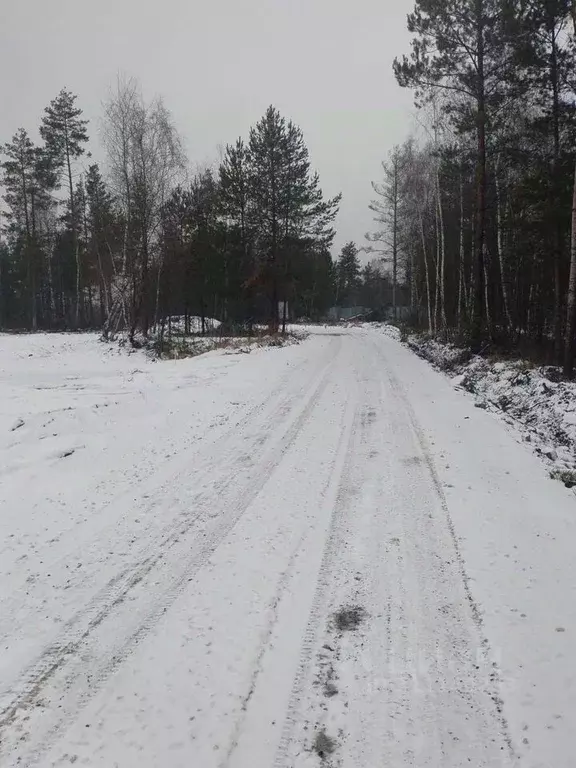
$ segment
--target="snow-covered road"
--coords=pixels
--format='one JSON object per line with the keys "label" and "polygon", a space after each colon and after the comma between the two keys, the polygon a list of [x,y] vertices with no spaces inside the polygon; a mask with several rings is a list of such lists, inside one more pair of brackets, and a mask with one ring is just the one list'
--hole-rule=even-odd
{"label": "snow-covered road", "polygon": [[472,767],[573,768],[576,719],[576,504],[573,494],[547,477],[544,467],[503,425],[400,344],[377,330],[327,329],[292,347],[158,364],[119,352],[87,336],[0,337],[0,766],[89,766],[129,768],[452,768]]}

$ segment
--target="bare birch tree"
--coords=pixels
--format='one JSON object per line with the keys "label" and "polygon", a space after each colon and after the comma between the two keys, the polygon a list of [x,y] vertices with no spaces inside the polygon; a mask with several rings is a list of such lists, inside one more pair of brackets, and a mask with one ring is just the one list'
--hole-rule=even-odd
{"label": "bare birch tree", "polygon": [[105,328],[106,334],[114,331],[112,324],[118,326],[121,317],[128,327],[132,343],[137,329],[148,335],[152,312],[151,267],[157,265],[162,253],[159,243],[162,206],[184,167],[184,153],[181,140],[174,126],[171,116],[160,97],[146,103],[137,80],[119,78],[114,92],[106,103],[103,130],[104,141],[108,157],[108,167],[111,183],[121,207],[124,223],[124,233],[120,266],[115,282],[114,300]]}

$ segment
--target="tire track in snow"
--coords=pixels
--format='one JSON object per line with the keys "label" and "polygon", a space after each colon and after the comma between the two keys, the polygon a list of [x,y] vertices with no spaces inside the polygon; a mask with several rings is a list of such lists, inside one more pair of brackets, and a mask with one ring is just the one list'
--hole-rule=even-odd
{"label": "tire track in snow", "polygon": [[[188,450],[197,440],[189,440],[180,445],[178,457],[163,464],[143,481],[139,476],[118,495],[91,511],[89,522],[83,523],[79,539],[72,529],[64,534],[72,538],[71,546],[62,552],[62,546],[58,548],[61,553],[56,560],[46,560],[44,571],[54,576],[60,570],[62,578],[66,579],[65,589],[81,587],[92,574],[86,556],[95,540],[88,538],[94,531],[99,538],[111,538],[113,530],[126,518],[123,509],[127,506],[134,508],[138,502],[145,502],[140,517],[146,516],[162,502],[184,474],[188,485],[193,477],[201,478],[221,463],[222,449],[234,434],[240,433],[257,420],[267,423],[285,417],[306,390],[299,386],[295,392],[287,388],[300,370],[309,367],[309,360],[305,359],[295,370],[291,370],[267,395],[266,401],[253,404],[240,419],[225,429],[224,433],[212,439],[209,431],[198,444],[199,455],[189,455]],[[13,616],[21,614],[23,605],[34,597],[33,586],[26,579],[18,587],[11,585],[9,597],[0,600],[0,615]],[[164,537],[178,527],[180,521],[173,520],[146,543],[146,552],[151,554],[163,545]],[[342,344],[336,343],[329,346],[327,352],[328,362],[322,357],[316,361],[312,376],[306,379],[306,387],[331,361]],[[17,629],[12,621],[0,634],[0,643],[13,635]],[[82,558],[85,566],[81,571],[70,571],[68,564]],[[130,566],[115,576],[114,581],[129,578],[134,566]],[[102,525],[101,521],[104,513],[109,516],[116,508],[118,512]],[[148,556],[141,552],[136,556],[143,561]],[[263,441],[252,447],[257,450],[264,445]],[[133,499],[135,487],[139,491],[137,500]],[[107,590],[113,583],[109,582],[100,589]],[[73,617],[65,623],[66,628],[74,621]],[[22,621],[27,623],[28,617],[24,616]],[[192,460],[196,465],[190,470]],[[98,560],[98,569],[103,566]],[[41,582],[42,576],[34,581]],[[208,449],[203,445],[208,441]],[[0,713],[2,697],[0,693]]]}
{"label": "tire track in snow", "polygon": [[[337,417],[330,421],[339,427],[330,442],[330,464],[314,496],[317,511],[296,545],[277,585],[274,597],[270,602],[274,609],[258,651],[248,695],[244,697],[242,709],[234,725],[226,755],[219,763],[219,767],[244,766],[249,762],[255,765],[272,765],[276,749],[275,744],[281,734],[294,677],[288,672],[285,683],[281,673],[278,678],[278,665],[288,665],[288,669],[295,670],[299,662],[300,643],[306,630],[310,611],[306,610],[298,617],[299,606],[304,602],[309,608],[315,593],[315,586],[324,554],[327,536],[331,529],[336,498],[341,481],[343,468],[350,452],[350,441],[355,419],[354,388],[343,385],[340,390],[344,395],[337,406]],[[275,738],[263,734],[263,742],[254,750],[254,735],[261,727],[263,717],[270,717],[275,731],[278,722],[278,731]],[[333,413],[334,401],[325,397],[322,411]],[[285,639],[293,634],[293,646],[288,648]],[[308,578],[302,581],[302,571],[308,569]],[[292,605],[292,614],[288,613],[285,602]],[[334,398],[338,403],[339,397],[335,393]],[[298,471],[296,463],[292,472]],[[289,660],[294,650],[293,660]]]}
{"label": "tire track in snow", "polygon": [[[146,500],[143,511],[137,514],[144,517],[163,504],[170,491],[184,475],[186,484],[190,485],[196,477],[201,478],[221,464],[223,452],[234,433],[243,432],[256,419],[264,424],[275,422],[289,414],[295,403],[316,379],[324,374],[327,365],[331,364],[333,358],[329,358],[327,364],[323,359],[303,388],[299,387],[295,392],[285,393],[286,380],[282,381],[268,396],[266,401],[255,404],[245,413],[243,417],[204,449],[199,457],[186,454],[187,444],[182,447],[182,455],[175,461],[169,462],[149,478],[137,501],[132,494],[132,486],[102,506],[92,517],[97,522],[103,511],[111,507],[120,507],[118,515],[97,532],[101,536],[117,525],[122,518],[121,508],[127,504],[133,507],[140,501]],[[86,618],[91,605],[105,602],[111,590],[116,590],[119,582],[130,579],[133,572],[160,549],[165,548],[176,535],[185,533],[199,517],[182,522],[182,518],[173,520],[144,542],[144,549],[137,554],[135,563],[123,569],[105,584],[88,604],[65,623],[65,631],[71,631],[81,618]],[[11,616],[13,611],[9,610],[24,601],[31,587],[26,582],[21,589],[11,591],[10,602],[2,601],[0,605],[1,612]],[[47,567],[53,574],[58,567],[75,561],[78,544],[75,549],[67,551]],[[248,450],[257,451],[263,447],[267,438],[257,437]],[[0,643],[14,634],[15,628],[12,623],[0,637]],[[77,588],[91,575],[80,573],[76,582],[68,585]],[[151,495],[143,493],[154,486],[154,480],[159,476],[164,478]],[[222,467],[218,476],[225,476],[228,468]],[[189,466],[193,460],[196,466],[190,471]]]}
{"label": "tire track in snow", "polygon": [[493,703],[503,739],[507,747],[511,762],[517,764],[519,757],[514,747],[507,719],[504,712],[504,703],[500,695],[501,683],[501,674],[489,641],[485,632],[481,609],[474,597],[458,537],[429,443],[421,427],[403,386],[392,370],[381,348],[377,343],[373,343],[374,348],[382,361],[391,389],[407,416],[423,458],[433,488],[444,515],[469,610],[478,634],[480,646],[487,665],[491,669],[489,681],[491,688],[488,692]]}
{"label": "tire track in snow", "polygon": [[268,610],[270,617],[265,630],[262,635],[261,641],[248,691],[243,699],[241,707],[241,714],[236,723],[226,755],[219,768],[226,768],[233,754],[237,747],[250,702],[256,690],[258,680],[262,672],[263,660],[277,623],[279,606],[292,574],[301,547],[307,535],[307,530],[300,537],[290,556],[288,563],[280,578],[275,595],[270,604]]}
{"label": "tire track in snow", "polygon": [[[388,424],[385,417],[397,414],[386,442],[389,458],[388,469],[400,487],[414,479],[416,496],[402,490],[389,524],[370,529],[376,545],[365,563],[371,570],[369,612],[381,631],[367,635],[362,643],[365,660],[373,663],[355,678],[354,665],[358,660],[348,656],[342,662],[347,668],[349,688],[345,685],[337,695],[342,695],[336,753],[320,758],[309,752],[310,729],[333,721],[332,699],[322,701],[314,686],[318,652],[324,639],[324,621],[350,592],[343,549],[349,532],[354,546],[354,530],[361,523],[353,500],[336,511],[301,652],[301,657],[275,761],[274,768],[292,768],[296,765],[375,765],[380,760],[391,760],[390,765],[460,765],[459,758],[474,762],[481,755],[487,759],[474,764],[505,766],[517,765],[505,721],[495,705],[488,661],[477,674],[465,653],[473,649],[477,626],[467,604],[468,596],[462,588],[460,567],[449,567],[454,542],[442,515],[432,520],[430,501],[422,509],[403,505],[427,491],[432,499],[439,487],[432,487],[422,460],[402,468],[402,452],[413,453],[419,444],[411,430],[408,410],[396,391],[381,387],[380,366],[373,363],[381,357],[380,349],[375,356],[370,346],[359,376],[366,402],[357,417],[355,445],[360,449],[374,415],[371,405],[379,401],[383,417],[371,427]],[[461,615],[450,622],[436,613],[438,596],[460,596],[457,605]],[[366,459],[359,449],[347,468],[348,483],[369,481],[371,476],[362,470]],[[434,665],[434,653],[451,660],[454,648],[464,652],[455,663],[463,665],[445,678],[434,676],[445,671],[443,663]],[[420,652],[430,654],[431,676],[421,679],[425,686],[415,690]],[[401,536],[389,540],[400,545],[392,558],[381,555],[387,544],[378,534]],[[378,513],[377,499],[384,499],[383,488],[375,487],[377,495],[365,512],[369,518]],[[406,522],[407,550],[403,564],[401,527]],[[401,663],[395,677],[391,679],[389,665],[396,657]],[[468,732],[476,744],[468,746],[466,739]],[[390,738],[391,750],[381,749]],[[389,623],[394,611],[394,627]],[[451,647],[452,639],[460,645]]]}
{"label": "tire track in snow", "polygon": [[325,618],[326,602],[340,534],[340,527],[345,511],[345,496],[349,479],[350,466],[357,439],[365,414],[361,407],[356,394],[356,401],[353,408],[349,403],[340,449],[331,478],[326,500],[333,509],[319,570],[312,604],[307,624],[301,644],[300,655],[282,731],[274,762],[274,768],[288,768],[289,753],[294,731],[299,720],[298,715],[303,694],[317,647],[320,627]]}
{"label": "tire track in snow", "polygon": [[[330,379],[330,372],[340,349],[339,343],[330,360],[298,406],[281,437],[271,447],[260,462],[254,462],[254,472],[248,472],[243,454],[225,469],[231,476],[204,505],[212,502],[219,513],[210,515],[215,524],[205,535],[196,552],[190,556],[166,561],[167,550],[174,548],[189,552],[189,547],[180,542],[199,517],[195,516],[184,530],[180,522],[168,530],[165,542],[159,545],[161,549],[125,573],[115,576],[91,604],[74,618],[61,639],[48,648],[17,684],[16,694],[3,704],[0,714],[0,754],[12,745],[12,755],[21,764],[23,749],[27,754],[27,766],[35,765],[58,735],[159,620],[198,570],[202,568],[258,495],[312,414]],[[102,658],[97,637],[99,627],[114,617],[115,609],[121,609],[131,595],[155,570],[170,571],[164,574],[166,583],[131,633]],[[65,692],[59,704],[43,710],[36,729],[45,729],[45,735],[39,739],[34,731],[34,718],[25,721],[48,695],[47,689],[52,684],[56,694]],[[277,425],[270,423],[264,436],[259,432],[252,437],[250,448],[256,449],[276,434]],[[281,401],[277,413],[285,416],[293,403]],[[239,493],[234,486],[238,476],[245,478]],[[140,602],[150,603],[150,594],[135,596]],[[24,721],[28,730],[22,733]],[[11,734],[17,724],[20,730]],[[79,681],[85,681],[85,685],[79,686]]]}

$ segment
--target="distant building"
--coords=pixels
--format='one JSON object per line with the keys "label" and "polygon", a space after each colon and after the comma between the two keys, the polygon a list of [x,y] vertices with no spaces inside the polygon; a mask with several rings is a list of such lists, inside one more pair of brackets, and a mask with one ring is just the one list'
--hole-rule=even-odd
{"label": "distant building", "polygon": [[[346,321],[356,318],[371,321],[390,321],[394,320],[394,310],[392,306],[386,306],[378,310],[368,308],[359,306],[353,307],[332,307],[328,312],[328,319],[333,322]],[[396,306],[396,321],[408,320],[413,312],[409,306]]]}
{"label": "distant building", "polygon": [[370,310],[364,307],[331,307],[328,312],[328,319],[332,321],[348,320],[351,318],[366,314],[370,312]]}
{"label": "distant building", "polygon": [[[410,306],[396,306],[396,320],[400,321],[409,319],[413,313],[413,311]],[[384,310],[386,320],[394,320],[394,311],[393,307],[389,306]]]}

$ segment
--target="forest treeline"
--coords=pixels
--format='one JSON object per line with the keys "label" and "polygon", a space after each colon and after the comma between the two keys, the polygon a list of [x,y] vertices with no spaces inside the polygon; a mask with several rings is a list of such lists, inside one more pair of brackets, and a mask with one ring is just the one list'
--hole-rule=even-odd
{"label": "forest treeline", "polygon": [[312,171],[302,131],[271,106],[249,133],[224,149],[219,165],[190,174],[178,132],[161,98],[146,102],[136,81],[120,81],[105,106],[100,139],[105,149],[104,168],[90,161],[88,123],[84,118],[76,96],[64,88],[46,108],[39,127],[40,142],[35,144],[23,128],[2,149],[5,212],[0,250],[0,327],[7,329],[69,329],[103,328],[108,337],[119,331],[145,335],[174,316],[183,317],[185,329],[191,316],[216,319],[231,325],[264,321],[276,327],[287,319],[283,311],[287,304],[292,316],[322,318],[334,303],[377,305],[389,281],[376,263],[361,269],[356,246],[349,242],[335,264],[330,255],[340,197],[324,199],[318,175]]}
{"label": "forest treeline", "polygon": [[432,333],[469,342],[474,349],[506,348],[564,364],[567,375],[573,372],[576,301],[576,212],[575,199],[576,121],[576,17],[570,0],[419,0],[407,20],[412,39],[411,52],[395,60],[394,69],[399,85],[413,90],[424,134],[394,148],[383,165],[382,179],[375,185],[372,207],[379,230],[368,235],[373,249],[384,253],[399,281],[409,285],[412,323]]}
{"label": "forest treeline", "polygon": [[340,198],[326,199],[311,165],[302,130],[272,107],[245,135],[225,148],[218,164],[191,174],[172,118],[161,99],[146,101],[135,81],[121,81],[104,107],[101,139],[106,152],[102,168],[89,157],[89,129],[75,95],[64,89],[47,107],[40,123],[37,144],[23,128],[2,149],[2,183],[5,190],[0,245],[0,328],[59,329],[104,328],[105,333],[147,334],[170,317],[214,317],[227,324],[265,322],[277,327],[287,304],[292,317],[324,318],[331,306],[362,306],[383,310],[391,303],[393,314],[431,333],[470,344],[474,350],[503,349],[563,364],[567,375],[573,374],[576,321],[576,24],[570,0],[418,0],[408,20],[412,49],[393,62],[398,85],[414,90],[421,131],[391,151],[373,188],[372,210],[376,224],[363,247],[375,258],[361,270],[357,246],[349,242],[333,261],[334,224]]}

